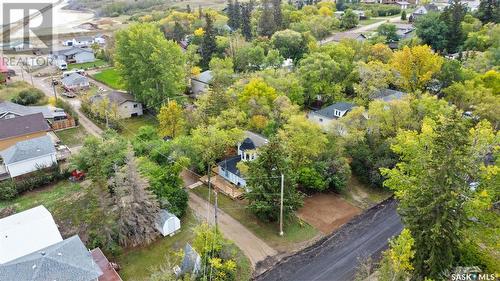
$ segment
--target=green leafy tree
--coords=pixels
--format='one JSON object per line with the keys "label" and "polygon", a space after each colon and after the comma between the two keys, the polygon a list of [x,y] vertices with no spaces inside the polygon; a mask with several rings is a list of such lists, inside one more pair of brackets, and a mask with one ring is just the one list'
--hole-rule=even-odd
{"label": "green leafy tree", "polygon": [[260,70],[264,63],[265,59],[265,53],[263,48],[259,46],[253,46],[249,45],[249,46],[244,47],[237,50],[234,60],[234,66],[235,70],[239,72],[252,71]]}
{"label": "green leafy tree", "polygon": [[302,58],[303,54],[307,52],[307,45],[304,39],[300,33],[292,30],[287,29],[274,33],[271,39],[271,42],[274,46],[284,58],[292,58],[295,62]]}
{"label": "green leafy tree", "polygon": [[169,97],[173,98],[182,95],[186,85],[185,58],[180,48],[175,42],[166,40],[161,32],[155,25],[147,23],[134,24],[127,28],[116,33],[116,51],[114,58],[118,70],[125,84],[127,90],[131,92],[137,100],[150,107],[158,110],[164,100]]}
{"label": "green leafy tree", "polygon": [[406,21],[407,19],[407,15],[406,10],[402,10],[401,16],[401,20]]}
{"label": "green leafy tree", "polygon": [[216,91],[224,90],[232,84],[234,79],[233,62],[230,58],[226,58],[222,59],[218,58],[212,58],[209,65],[211,71],[213,76],[211,83],[212,88]]}
{"label": "green leafy tree", "polygon": [[417,20],[415,24],[416,28],[416,33],[423,43],[432,46],[433,49],[438,50],[444,50],[447,45],[447,37],[446,39],[447,26],[445,22],[440,19],[440,15],[435,12],[430,12],[425,15],[421,17]]}
{"label": "green leafy tree", "polygon": [[340,25],[341,28],[346,30],[349,29],[353,28],[357,26],[359,22],[359,18],[357,14],[354,13],[352,9],[347,9],[344,13],[341,18]]}
{"label": "green leafy tree", "polygon": [[385,37],[387,42],[391,42],[398,41],[399,39],[399,37],[397,33],[397,29],[396,25],[392,24],[388,24],[384,23],[385,24],[380,25],[377,29],[378,34]]}
{"label": "green leafy tree", "polygon": [[447,52],[452,53],[456,52],[463,43],[465,39],[465,35],[462,28],[462,22],[467,12],[467,5],[462,3],[460,0],[453,0],[450,5],[451,6],[446,7],[440,17],[441,20],[446,23],[447,27],[445,35],[447,40],[446,48]]}
{"label": "green leafy tree", "polygon": [[183,109],[175,100],[171,100],[165,105],[161,107],[160,111],[157,117],[159,122],[159,132],[162,137],[169,137],[174,138],[184,133],[185,129],[185,122],[183,114]]}
{"label": "green leafy tree", "polygon": [[174,25],[173,33],[173,37],[172,39],[178,42],[179,42],[183,39],[186,34],[186,33],[183,28],[181,24],[180,23],[176,21]]}
{"label": "green leafy tree", "polygon": [[497,0],[481,0],[476,15],[483,23],[490,23],[488,22],[499,23],[500,21],[500,2]]}
{"label": "green leafy tree", "polygon": [[402,131],[396,137],[392,148],[394,152],[400,155],[401,162],[393,169],[383,169],[383,174],[388,177],[384,184],[394,190],[396,195],[400,202],[398,211],[402,217],[404,224],[411,232],[415,240],[415,254],[413,260],[416,275],[420,278],[429,277],[437,280],[445,270],[449,270],[458,256],[466,217],[463,206],[466,200],[470,196],[469,179],[478,177],[476,166],[481,164],[485,155],[475,149],[474,144],[481,141],[474,138],[469,134],[466,123],[459,112],[453,112],[450,116],[439,116],[436,120],[424,119],[420,133],[413,131]]}
{"label": "green leafy tree", "polygon": [[380,272],[379,279],[381,281],[404,281],[409,279],[413,270],[412,260],[415,254],[414,245],[415,242],[409,230],[404,228],[399,236],[389,241],[389,249],[384,252],[379,272]]}
{"label": "green leafy tree", "polygon": [[272,138],[266,146],[262,147],[256,160],[249,163],[247,186],[250,191],[245,195],[249,202],[248,208],[259,218],[266,221],[278,221],[280,211],[280,192],[281,186],[280,179],[282,173],[285,179],[284,183],[283,206],[283,213],[285,218],[292,217],[295,210],[302,206],[303,202],[302,196],[297,192],[295,180],[285,149],[276,138]]}

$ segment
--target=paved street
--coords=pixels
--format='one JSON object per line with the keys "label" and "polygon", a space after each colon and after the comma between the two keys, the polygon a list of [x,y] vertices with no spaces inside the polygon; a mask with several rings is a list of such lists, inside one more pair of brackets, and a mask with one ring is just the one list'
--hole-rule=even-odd
{"label": "paved street", "polygon": [[[255,268],[256,263],[265,259],[269,256],[273,256],[277,254],[277,252],[256,236],[241,224],[230,216],[219,209],[218,214],[219,229],[224,236],[235,243],[245,254],[250,260],[253,267]],[[190,192],[189,195],[189,207],[194,210],[198,217],[206,220],[208,209],[207,201]],[[210,205],[210,218],[209,223],[214,225],[214,212],[213,205]]]}
{"label": "paved street", "polygon": [[294,255],[284,259],[270,270],[257,277],[256,280],[263,281],[311,281],[315,280],[342,281],[353,280],[359,262],[367,257],[376,257],[386,248],[388,239],[400,233],[402,226],[400,219],[396,211],[396,202],[392,199],[383,204],[370,209],[344,226],[336,232],[312,246]]}

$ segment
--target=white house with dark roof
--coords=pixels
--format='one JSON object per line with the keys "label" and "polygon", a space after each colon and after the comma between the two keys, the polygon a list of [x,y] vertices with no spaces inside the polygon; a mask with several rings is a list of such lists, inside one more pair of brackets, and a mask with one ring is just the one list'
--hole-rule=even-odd
{"label": "white house with dark roof", "polygon": [[0,169],[6,172],[12,178],[27,174],[43,168],[50,167],[57,164],[57,153],[53,142],[49,135],[30,139],[18,142],[6,149],[0,151],[0,157],[2,161]]}
{"label": "white house with dark roof", "polygon": [[307,118],[311,121],[319,125],[324,130],[328,130],[332,121],[343,117],[356,106],[352,103],[342,102],[338,102],[319,110],[311,111],[307,114]]}
{"label": "white house with dark roof", "polygon": [[68,64],[75,63],[83,63],[94,62],[96,59],[92,49],[87,49],[76,47],[70,47],[72,48],[55,51],[51,53],[50,58],[55,61],[63,61]]}
{"label": "white house with dark roof", "polygon": [[107,98],[111,104],[115,105],[118,111],[120,118],[122,119],[139,116],[143,116],[143,107],[142,103],[138,102],[131,94],[125,92],[117,91],[112,91],[105,94],[100,94],[95,96],[91,98],[91,102],[99,102],[102,100]]}
{"label": "white house with dark roof", "polygon": [[42,113],[44,118],[48,120],[57,120],[66,119],[67,115],[64,110],[65,109],[54,107],[49,105],[39,106],[26,106],[7,101],[0,101],[0,119],[8,119],[38,113]]}
{"label": "white house with dark roof", "polygon": [[194,96],[197,96],[207,91],[209,88],[211,81],[213,78],[212,71],[208,70],[207,70],[194,77],[191,78],[191,90]]}
{"label": "white house with dark roof", "polygon": [[241,187],[246,187],[246,182],[239,170],[237,164],[242,161],[247,162],[255,160],[258,156],[258,148],[268,143],[268,140],[264,137],[258,134],[249,131],[245,131],[245,138],[240,144],[239,142],[237,150],[239,155],[226,159],[218,163],[218,174],[226,180],[235,185]]}

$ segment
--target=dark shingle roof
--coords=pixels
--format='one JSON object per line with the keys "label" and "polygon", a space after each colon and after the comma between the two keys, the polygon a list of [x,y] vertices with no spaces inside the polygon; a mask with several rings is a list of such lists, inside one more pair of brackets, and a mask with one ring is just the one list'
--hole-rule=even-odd
{"label": "dark shingle roof", "polygon": [[95,280],[103,273],[92,258],[90,253],[77,235],[76,235],[65,240],[40,250],[6,263],[0,265],[0,280],[46,281],[53,280],[90,281]]}
{"label": "dark shingle roof", "polygon": [[29,134],[51,130],[42,113],[37,113],[35,114],[27,115],[14,118],[10,119],[4,119],[0,120],[0,140]]}
{"label": "dark shingle roof", "polygon": [[406,93],[399,91],[388,89],[382,89],[375,93],[372,97],[372,99],[379,100],[381,100],[385,102],[390,102],[390,101],[402,99],[406,94]]}
{"label": "dark shingle roof", "polygon": [[222,161],[218,163],[218,166],[222,167],[223,169],[228,171],[235,175],[240,176],[240,172],[238,168],[237,169],[237,165],[241,160],[241,156],[237,155],[239,156],[235,156]]}
{"label": "dark shingle roof", "polygon": [[314,113],[325,117],[333,119],[333,118],[337,118],[334,113],[335,110],[346,111],[348,111],[352,109],[355,105],[350,103],[344,102],[338,102],[322,109],[315,111]]}
{"label": "dark shingle roof", "polygon": [[240,146],[240,150],[252,150],[256,148],[256,147],[253,141],[249,138],[245,138],[243,142],[242,142]]}
{"label": "dark shingle roof", "polygon": [[88,49],[85,49],[77,47],[72,47],[72,48],[55,51],[52,53],[55,55],[62,55],[69,56],[74,55],[78,53],[93,53],[93,51]]}

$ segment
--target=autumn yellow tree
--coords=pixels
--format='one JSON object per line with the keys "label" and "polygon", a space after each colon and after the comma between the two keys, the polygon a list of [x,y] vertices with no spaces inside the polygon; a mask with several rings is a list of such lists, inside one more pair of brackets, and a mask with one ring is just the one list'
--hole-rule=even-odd
{"label": "autumn yellow tree", "polygon": [[442,57],[432,51],[430,47],[426,45],[410,47],[405,46],[402,50],[395,52],[390,62],[391,66],[400,73],[400,79],[397,80],[401,87],[409,91],[422,90],[435,74],[439,72],[444,61]]}
{"label": "autumn yellow tree", "polygon": [[183,134],[185,129],[185,120],[183,114],[183,110],[181,106],[175,101],[169,101],[166,105],[162,106],[158,115],[159,125],[159,134],[163,137],[167,136],[174,138],[179,135]]}

